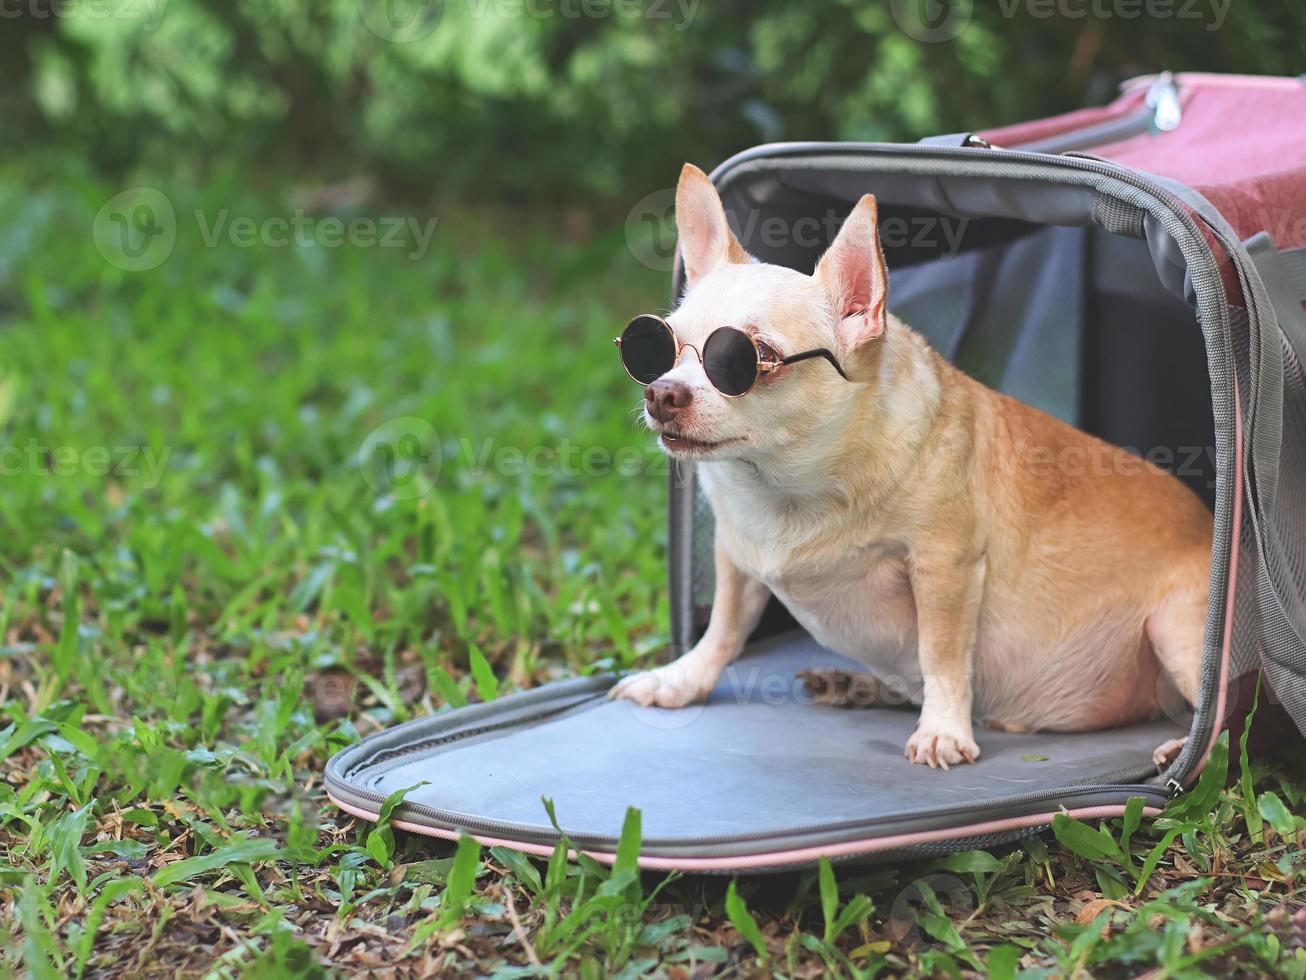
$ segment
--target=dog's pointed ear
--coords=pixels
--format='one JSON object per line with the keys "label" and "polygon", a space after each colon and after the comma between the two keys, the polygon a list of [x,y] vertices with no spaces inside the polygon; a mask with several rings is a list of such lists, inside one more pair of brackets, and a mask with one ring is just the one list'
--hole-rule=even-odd
{"label": "dog's pointed ear", "polygon": [[736,239],[728,224],[720,197],[706,174],[696,166],[686,163],[681,172],[676,193],[676,221],[679,247],[687,282],[691,285],[712,270],[725,263],[746,263],[753,261]]}
{"label": "dog's pointed ear", "polygon": [[839,321],[837,331],[841,345],[850,353],[883,335],[886,327],[888,282],[886,265],[878,234],[877,204],[873,195],[866,194],[854,206],[835,239],[817,266],[816,277],[826,288]]}

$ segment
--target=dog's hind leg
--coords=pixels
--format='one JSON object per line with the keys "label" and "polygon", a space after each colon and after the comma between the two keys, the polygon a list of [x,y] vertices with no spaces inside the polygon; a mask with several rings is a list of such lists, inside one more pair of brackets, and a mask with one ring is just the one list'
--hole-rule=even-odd
{"label": "dog's hind leg", "polygon": [[814,668],[798,672],[796,676],[803,684],[803,692],[814,704],[847,708],[867,708],[876,707],[899,708],[915,708],[905,693],[894,690],[873,675],[864,673],[855,673],[838,668]]}
{"label": "dog's hind leg", "polygon": [[1168,594],[1146,620],[1146,632],[1157,658],[1179,692],[1190,705],[1195,704],[1198,696],[1204,648],[1207,596],[1207,587],[1204,581],[1200,584],[1184,588]]}
{"label": "dog's hind leg", "polygon": [[[1189,706],[1195,705],[1198,697],[1204,649],[1207,597],[1207,586],[1204,579],[1166,595],[1146,621],[1146,632],[1155,654],[1169,680]],[[1187,739],[1171,739],[1157,748],[1152,757],[1158,768],[1162,769],[1175,759]],[[1176,704],[1173,691],[1158,690],[1157,699],[1163,710],[1173,718],[1183,712],[1184,706]]]}

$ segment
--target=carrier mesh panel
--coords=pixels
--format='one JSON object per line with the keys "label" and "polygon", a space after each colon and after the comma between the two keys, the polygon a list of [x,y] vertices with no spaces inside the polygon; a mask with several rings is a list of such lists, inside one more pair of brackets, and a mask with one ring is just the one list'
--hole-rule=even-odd
{"label": "carrier mesh panel", "polygon": [[1306,370],[1284,337],[1276,333],[1270,342],[1277,341],[1283,345],[1283,411],[1277,494],[1268,513],[1264,514],[1265,571],[1257,581],[1258,602],[1265,652],[1264,663],[1267,682],[1306,735]]}
{"label": "carrier mesh panel", "polygon": [[[1244,508],[1239,540],[1229,679],[1262,670],[1263,652],[1262,629],[1259,613],[1257,595],[1259,579],[1260,547],[1253,524]],[[1249,344],[1250,329],[1246,309],[1230,307],[1230,350],[1238,383],[1237,391],[1243,417],[1248,418],[1251,407],[1251,374]],[[1224,726],[1231,721],[1227,714],[1217,722]],[[1226,705],[1226,711],[1232,709],[1233,705]]]}

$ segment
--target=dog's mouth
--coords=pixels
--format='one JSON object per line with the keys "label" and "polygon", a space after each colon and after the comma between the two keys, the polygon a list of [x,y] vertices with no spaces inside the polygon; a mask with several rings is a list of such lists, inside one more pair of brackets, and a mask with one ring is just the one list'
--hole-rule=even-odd
{"label": "dog's mouth", "polygon": [[737,443],[742,440],[736,439],[729,439],[717,441],[711,441],[694,438],[676,430],[667,428],[659,431],[659,438],[662,446],[668,453],[683,455],[696,455],[709,453],[721,448]]}

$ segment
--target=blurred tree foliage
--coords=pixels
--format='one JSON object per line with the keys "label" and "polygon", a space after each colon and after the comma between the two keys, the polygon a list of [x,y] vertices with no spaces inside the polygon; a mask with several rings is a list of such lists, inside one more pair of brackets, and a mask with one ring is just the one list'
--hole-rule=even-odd
{"label": "blurred tree foliage", "polygon": [[709,165],[745,146],[776,139],[901,139],[1013,121],[1107,101],[1122,78],[1163,68],[1295,74],[1306,68],[1306,4],[1295,0],[834,0],[228,0],[9,0],[0,27],[0,101],[10,146],[72,149],[101,171],[215,161],[298,169],[321,179],[373,174],[390,189],[409,193],[557,199],[626,194],[665,185],[685,158]]}

